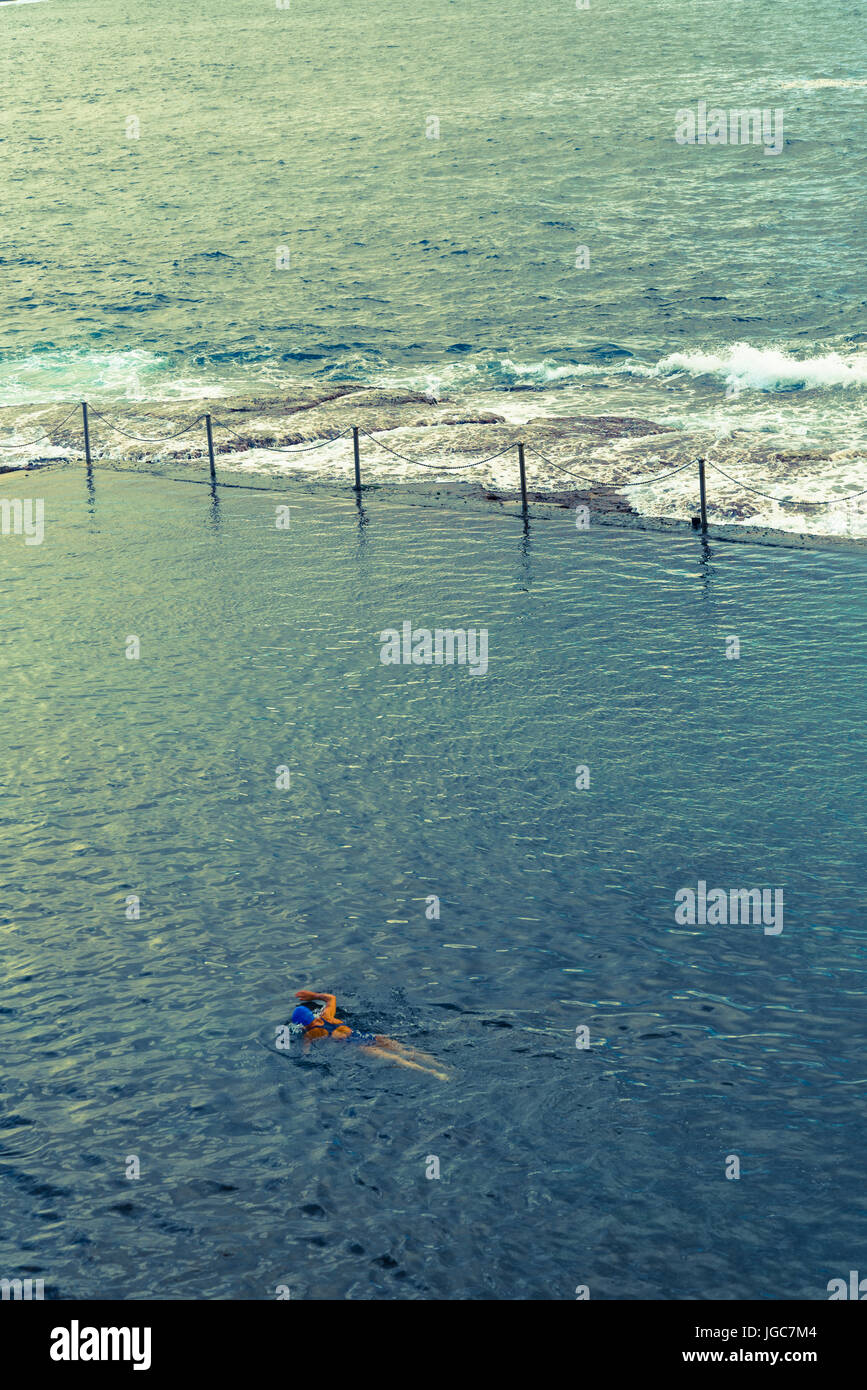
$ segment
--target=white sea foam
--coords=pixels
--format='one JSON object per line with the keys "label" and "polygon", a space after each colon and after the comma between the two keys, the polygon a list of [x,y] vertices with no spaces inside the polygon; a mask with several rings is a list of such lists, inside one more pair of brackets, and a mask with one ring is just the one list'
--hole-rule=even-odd
{"label": "white sea foam", "polygon": [[867,79],[847,78],[819,78],[815,79],[798,79],[786,81],[780,84],[782,88],[787,89],[816,90],[829,89],[859,89],[867,87]]}
{"label": "white sea foam", "polygon": [[[678,378],[715,380],[731,394],[751,391],[766,393],[864,387],[867,383],[867,353],[843,354],[833,351],[800,359],[785,348],[758,348],[742,341],[731,346],[667,354],[655,363],[625,356],[603,361],[557,360],[519,361],[506,357],[425,367],[383,368],[370,364],[364,372],[350,375],[359,387],[378,386],[424,391],[434,400],[452,392],[475,393],[511,387],[559,388],[608,379],[636,378],[673,384]],[[292,387],[291,375],[281,365],[268,361],[191,370],[144,348],[110,352],[81,350],[41,352],[0,360],[0,403],[25,404],[102,396],[133,401],[206,399],[265,387],[278,392]]]}
{"label": "white sea foam", "polygon": [[652,368],[632,368],[639,374],[661,377],[682,371],[693,377],[709,376],[717,378],[735,391],[754,390],[766,392],[796,389],[822,389],[860,387],[867,385],[867,354],[856,353],[846,357],[834,352],[800,360],[784,350],[755,348],[742,341],[718,352],[686,352],[669,354]]}
{"label": "white sea foam", "polygon": [[56,401],[87,399],[95,395],[132,401],[155,400],[192,400],[225,395],[227,388],[221,384],[191,375],[175,375],[164,357],[144,349],[128,349],[110,352],[83,350],[38,352],[0,359],[0,403],[22,405]]}
{"label": "white sea foam", "polygon": [[653,364],[631,356],[602,362],[558,361],[550,358],[528,363],[505,357],[485,362],[466,362],[439,369],[409,369],[405,372],[385,371],[374,373],[375,384],[426,390],[435,398],[450,390],[481,390],[507,386],[555,387],[606,377],[632,377],[663,381],[681,374],[693,379],[704,377],[716,378],[730,393],[751,390],[765,393],[809,389],[859,388],[867,385],[867,353],[844,354],[834,351],[800,359],[784,348],[759,348],[742,341],[720,349],[667,354]]}

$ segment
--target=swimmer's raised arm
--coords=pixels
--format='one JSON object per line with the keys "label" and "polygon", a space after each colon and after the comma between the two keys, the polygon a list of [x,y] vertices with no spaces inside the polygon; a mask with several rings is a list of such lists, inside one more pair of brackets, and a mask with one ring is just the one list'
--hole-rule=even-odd
{"label": "swimmer's raised arm", "polygon": [[298,990],[295,997],[307,999],[315,999],[327,1001],[322,1016],[325,1021],[333,1021],[336,1015],[336,996],[328,993],[305,990]]}
{"label": "swimmer's raised arm", "polygon": [[336,1016],[336,1004],[337,1006],[336,996],[332,994],[321,994],[316,997],[326,1000],[326,1006],[322,1014],[322,1018],[326,1021],[330,1022],[334,1020]]}

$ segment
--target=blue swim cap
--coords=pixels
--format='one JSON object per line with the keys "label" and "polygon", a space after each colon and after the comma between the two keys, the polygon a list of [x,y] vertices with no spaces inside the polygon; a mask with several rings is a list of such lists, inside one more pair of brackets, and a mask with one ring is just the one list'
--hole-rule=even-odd
{"label": "blue swim cap", "polygon": [[295,1009],[291,1018],[291,1022],[302,1025],[305,1028],[310,1026],[314,1021],[314,1015],[311,1010],[302,1005],[298,1005]]}

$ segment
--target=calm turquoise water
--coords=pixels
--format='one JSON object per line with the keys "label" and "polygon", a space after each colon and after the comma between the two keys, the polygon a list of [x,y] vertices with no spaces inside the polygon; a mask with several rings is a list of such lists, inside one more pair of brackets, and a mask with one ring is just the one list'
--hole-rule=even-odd
{"label": "calm turquoise water", "polygon": [[[440,513],[372,497],[362,525],[352,502],[310,493],[219,492],[148,477],[99,474],[90,498],[78,471],[4,479],[6,496],[44,496],[47,534],[41,547],[7,535],[0,543],[4,728],[0,1272],[43,1277],[53,1298],[272,1298],[279,1283],[304,1298],[569,1298],[585,1283],[594,1298],[817,1298],[861,1260],[867,1230],[863,1187],[865,930],[863,762],[864,558],[722,545],[637,533],[576,533],[569,517],[523,530],[512,518]],[[324,1045],[306,1058],[274,1047],[299,985],[335,990],[350,1023],[388,1031],[437,1055],[453,1076],[447,1085]],[[378,634],[409,619],[416,626],[486,626],[490,671],[381,665]],[[776,937],[755,926],[678,927],[673,895],[702,878],[711,886],[783,888],[786,924]],[[290,501],[291,528],[276,529],[274,506]],[[741,1181],[724,1180],[728,1154],[740,1155]],[[140,920],[126,920],[126,895],[141,897]],[[441,898],[440,921],[425,918],[426,895]],[[590,766],[590,788],[575,790],[576,765]],[[291,788],[274,788],[276,766],[291,768]],[[729,635],[741,636],[741,658],[724,659]],[[128,1155],[140,1157],[141,1179],[124,1178]],[[128,635],[140,636],[140,660],[124,657]],[[428,1156],[440,1158],[441,1179],[425,1179]],[[590,1028],[590,1050],[573,1045],[580,1025]]]}

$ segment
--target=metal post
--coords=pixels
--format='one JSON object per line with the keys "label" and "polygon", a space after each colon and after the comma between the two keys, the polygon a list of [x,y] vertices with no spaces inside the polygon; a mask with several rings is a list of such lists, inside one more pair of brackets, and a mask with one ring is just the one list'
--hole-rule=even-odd
{"label": "metal post", "polygon": [[518,452],[522,506],[523,515],[526,517],[528,509],[525,466],[524,447],[523,441],[518,444]]}
{"label": "metal post", "polygon": [[701,529],[704,534],[707,530],[706,487],[705,476],[705,460],[703,457],[698,459],[699,476]]}
{"label": "metal post", "polygon": [[215,463],[212,432],[212,422],[210,413],[206,413],[205,416],[207,439],[210,468],[210,474],[212,483],[216,483]]}
{"label": "metal post", "polygon": [[85,455],[86,465],[89,470],[92,462],[91,456],[89,430],[88,407],[86,402],[82,402],[83,429],[84,433]]}
{"label": "metal post", "polygon": [[356,491],[360,493],[362,488],[360,466],[359,428],[354,426],[353,431],[354,464],[355,472],[355,482],[354,487]]}

